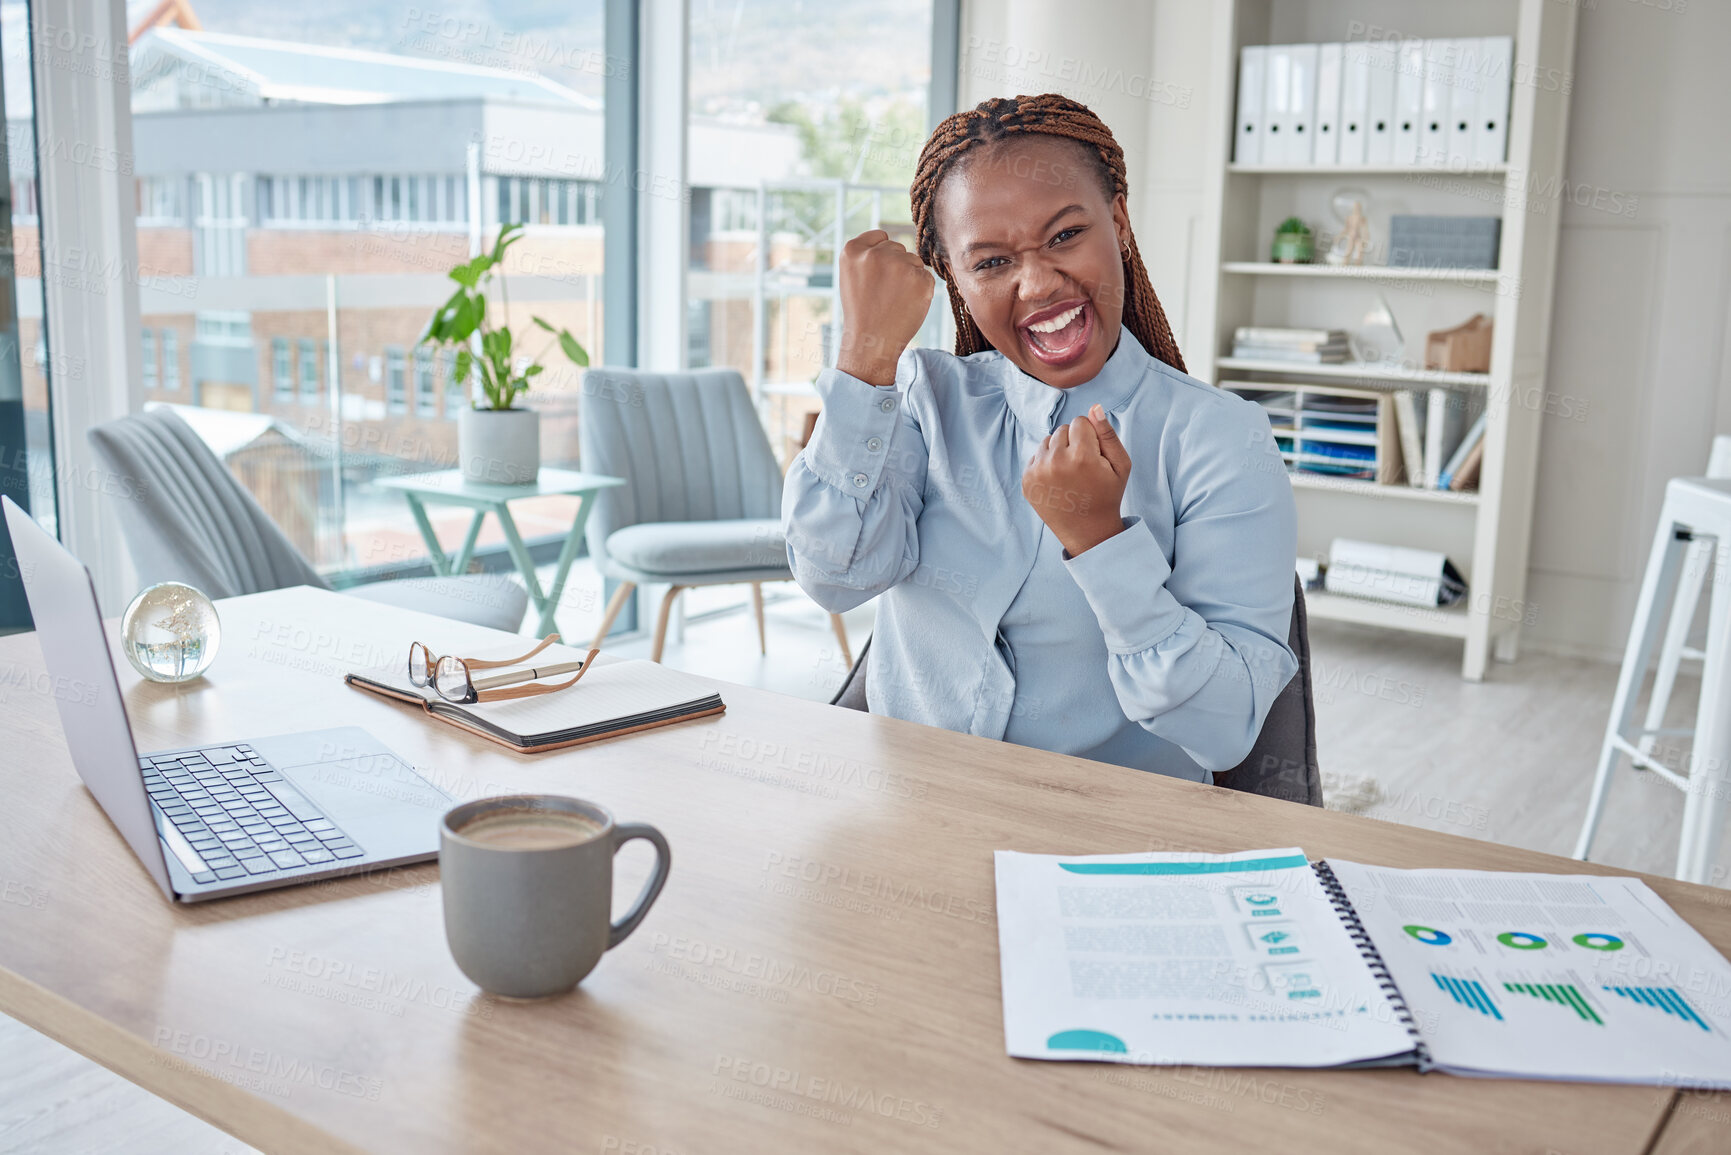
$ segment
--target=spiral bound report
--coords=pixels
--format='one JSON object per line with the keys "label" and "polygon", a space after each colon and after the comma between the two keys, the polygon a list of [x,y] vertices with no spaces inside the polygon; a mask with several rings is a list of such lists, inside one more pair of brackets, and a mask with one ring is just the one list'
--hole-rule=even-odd
{"label": "spiral bound report", "polygon": [[1227,853],[1153,853],[1077,856],[995,853],[1006,1051],[1016,1057],[1127,1063],[1356,1069],[1395,1066],[1482,1077],[1596,1081],[1731,1090],[1731,965],[1657,894],[1635,877],[1390,868],[1345,860],[1313,861],[1298,846]]}
{"label": "spiral bound report", "polygon": [[1326,860],[1318,860],[1311,865],[1349,936],[1361,954],[1388,1002],[1404,1025],[1413,1042],[1413,1053],[1420,1072],[1431,1070],[1434,1066],[1427,1044],[1398,985],[1394,980],[1380,951],[1366,930],[1351,900]]}

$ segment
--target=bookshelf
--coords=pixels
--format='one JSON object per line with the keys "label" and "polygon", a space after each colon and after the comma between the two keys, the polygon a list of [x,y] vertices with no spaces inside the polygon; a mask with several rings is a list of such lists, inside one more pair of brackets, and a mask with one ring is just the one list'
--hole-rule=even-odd
{"label": "bookshelf", "polygon": [[[1247,45],[1342,42],[1364,27],[1364,7],[1355,0],[1213,0],[1207,16],[1208,116],[1184,329],[1190,370],[1201,379],[1259,388],[1327,383],[1371,390],[1448,388],[1473,395],[1488,411],[1480,489],[1468,494],[1300,474],[1293,475],[1301,556],[1324,556],[1336,536],[1444,551],[1468,580],[1464,603],[1436,611],[1313,592],[1308,601],[1311,617],[1461,640],[1463,679],[1481,681],[1492,658],[1514,661],[1523,617],[1537,458],[1543,409],[1559,205],[1533,197],[1534,188],[1555,186],[1563,173],[1570,85],[1545,80],[1572,77],[1577,6],[1547,0],[1470,0],[1444,5],[1421,0],[1391,0],[1376,7],[1380,35],[1418,38],[1512,36],[1515,50],[1506,162],[1460,170],[1409,165],[1341,166],[1241,165],[1232,162],[1239,49]],[[1293,214],[1330,233],[1338,226],[1329,204],[1337,189],[1366,192],[1374,245],[1367,262],[1385,261],[1390,215],[1405,213],[1502,217],[1498,269],[1447,270],[1271,264],[1268,251],[1276,223]],[[1377,365],[1295,365],[1231,357],[1232,335],[1242,325],[1355,329],[1380,298],[1387,299],[1406,341],[1398,357]],[[1480,311],[1493,317],[1495,332],[1489,373],[1444,373],[1422,369],[1426,333],[1454,326]]]}

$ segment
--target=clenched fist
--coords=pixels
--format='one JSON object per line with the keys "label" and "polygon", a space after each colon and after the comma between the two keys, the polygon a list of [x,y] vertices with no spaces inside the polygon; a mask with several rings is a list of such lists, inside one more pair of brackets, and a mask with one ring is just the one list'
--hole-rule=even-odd
{"label": "clenched fist", "polygon": [[913,252],[891,239],[883,229],[873,229],[853,238],[844,246],[840,266],[844,331],[838,352],[837,369],[876,386],[893,386],[897,361],[926,318],[934,290],[933,275]]}
{"label": "clenched fist", "polygon": [[1085,415],[1047,436],[1023,472],[1022,493],[1073,558],[1118,533],[1125,527],[1120,510],[1131,467],[1130,456],[1098,404]]}

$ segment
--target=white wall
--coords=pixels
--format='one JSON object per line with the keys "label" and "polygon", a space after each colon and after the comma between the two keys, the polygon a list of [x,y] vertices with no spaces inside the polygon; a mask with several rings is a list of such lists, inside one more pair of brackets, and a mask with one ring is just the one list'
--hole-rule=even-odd
{"label": "white wall", "polygon": [[1731,283],[1731,5],[1657,0],[1650,6],[1630,0],[1581,0],[1567,169],[1569,203],[1562,204],[1560,254],[1550,353],[1549,388],[1558,399],[1578,398],[1586,407],[1576,419],[1547,416],[1542,438],[1528,597],[1539,609],[1536,640],[1560,649],[1620,657],[1667,478],[1704,471],[1713,434],[1731,431],[1731,357],[1726,356]]}
{"label": "white wall", "polygon": [[[1731,44],[1731,4],[1686,0],[1572,0],[1580,9],[1567,170],[1550,210],[1561,213],[1561,240],[1528,590],[1537,620],[1523,635],[1530,646],[1609,658],[1620,656],[1666,478],[1704,470],[1712,436],[1731,431]],[[1204,194],[1203,144],[1228,123],[1230,91],[1206,51],[1216,0],[968,0],[963,9],[962,107],[994,95],[1060,90],[1096,108],[1125,147],[1132,177],[1131,217],[1157,289],[1183,345],[1211,339],[1188,326],[1191,296],[1198,288],[1194,233]]]}

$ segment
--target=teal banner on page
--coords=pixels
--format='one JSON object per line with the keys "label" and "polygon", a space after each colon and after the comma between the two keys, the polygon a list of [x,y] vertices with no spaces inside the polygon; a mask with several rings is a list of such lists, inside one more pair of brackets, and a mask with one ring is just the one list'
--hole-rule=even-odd
{"label": "teal banner on page", "polygon": [[1100,875],[1182,875],[1248,872],[1308,867],[1308,860],[1302,854],[1281,857],[1225,861],[1093,863],[1060,863],[1061,868],[1072,873]]}

